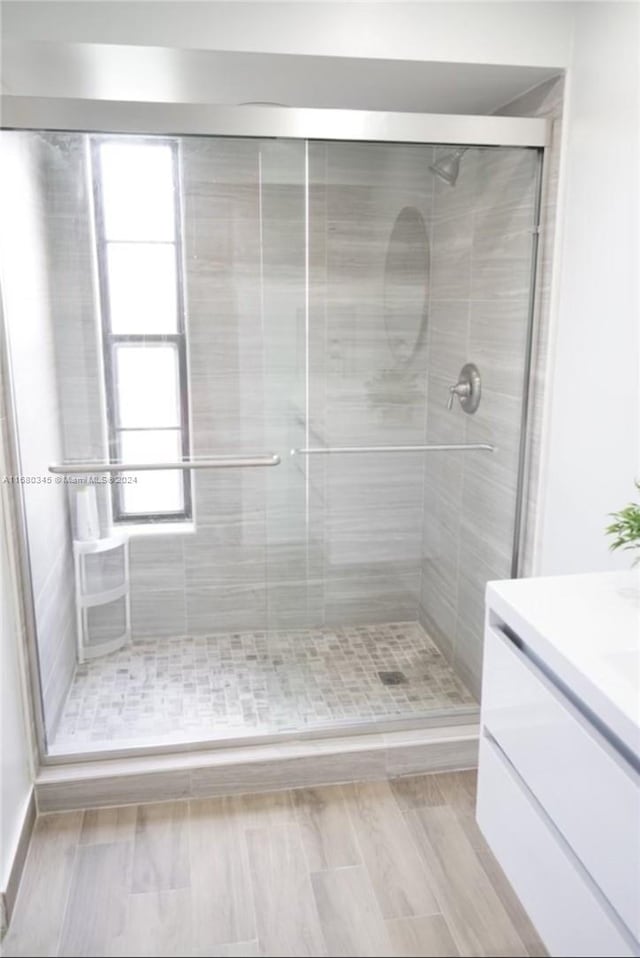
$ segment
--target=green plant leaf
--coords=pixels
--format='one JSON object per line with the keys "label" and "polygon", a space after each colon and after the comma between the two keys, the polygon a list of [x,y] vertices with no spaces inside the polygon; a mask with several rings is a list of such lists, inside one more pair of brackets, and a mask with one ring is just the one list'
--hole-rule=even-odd
{"label": "green plant leaf", "polygon": [[[629,550],[640,549],[640,503],[630,503],[618,512],[608,514],[615,521],[606,526],[605,533],[615,537],[609,548],[613,551],[618,549]],[[640,491],[640,480],[634,480],[635,487]]]}

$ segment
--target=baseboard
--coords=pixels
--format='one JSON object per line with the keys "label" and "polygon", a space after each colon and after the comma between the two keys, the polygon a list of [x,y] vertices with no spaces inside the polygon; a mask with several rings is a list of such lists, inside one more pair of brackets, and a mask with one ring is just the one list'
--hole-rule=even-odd
{"label": "baseboard", "polygon": [[9,874],[6,888],[1,893],[0,903],[2,931],[3,936],[11,920],[20,883],[37,814],[35,790],[32,789],[27,805]]}
{"label": "baseboard", "polygon": [[354,781],[376,780],[405,775],[477,767],[478,724],[470,724],[385,733],[366,734],[330,739],[298,741],[205,751],[83,762],[42,768],[35,783],[38,812],[47,812],[96,807],[275,790]]}

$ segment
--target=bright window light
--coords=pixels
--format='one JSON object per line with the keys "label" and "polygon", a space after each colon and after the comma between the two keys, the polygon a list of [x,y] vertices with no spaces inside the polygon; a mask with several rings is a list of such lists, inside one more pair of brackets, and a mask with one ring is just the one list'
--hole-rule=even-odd
{"label": "bright window light", "polygon": [[133,334],[174,333],[178,331],[176,258],[175,244],[166,243],[157,244],[108,242],[106,251],[108,283],[109,309],[112,333]]}
{"label": "bright window light", "polygon": [[106,240],[126,240],[175,241],[174,168],[173,150],[168,144],[117,142],[112,141],[100,144],[100,155],[103,207],[104,232]]}
{"label": "bright window light", "polygon": [[[174,462],[189,457],[185,338],[182,301],[181,248],[177,162],[177,145],[174,141],[124,138],[94,139],[92,155],[96,202],[96,234],[101,293],[108,428],[113,462]],[[191,517],[190,473],[180,470],[157,470],[123,474],[125,481],[112,487],[114,522],[183,520]]]}
{"label": "bright window light", "polygon": [[[122,486],[124,512],[132,515],[174,513],[181,512],[184,508],[182,471],[158,471],[124,474],[125,480]],[[123,459],[128,461],[151,462],[175,461],[181,458],[180,430],[145,431],[122,431],[121,436],[121,449]],[[136,482],[127,482],[129,477],[136,478]]]}
{"label": "bright window light", "polygon": [[115,375],[118,404],[117,426],[123,428],[180,427],[179,379],[178,370],[178,354],[175,345],[118,345],[114,347],[115,359]]}

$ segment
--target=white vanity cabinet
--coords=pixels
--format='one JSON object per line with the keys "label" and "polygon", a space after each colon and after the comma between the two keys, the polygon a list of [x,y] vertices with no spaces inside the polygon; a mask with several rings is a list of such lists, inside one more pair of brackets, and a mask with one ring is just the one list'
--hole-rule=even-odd
{"label": "white vanity cabinet", "polygon": [[487,591],[477,816],[480,827],[552,956],[616,956],[640,954],[640,577],[632,572],[490,583]]}

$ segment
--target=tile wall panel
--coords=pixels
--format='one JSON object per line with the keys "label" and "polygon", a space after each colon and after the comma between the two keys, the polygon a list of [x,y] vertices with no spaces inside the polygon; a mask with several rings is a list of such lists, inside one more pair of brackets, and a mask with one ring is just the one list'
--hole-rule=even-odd
{"label": "tile wall panel", "polygon": [[[528,315],[528,294],[532,255],[537,156],[534,150],[469,149],[462,155],[458,182],[453,188],[440,181],[436,182],[432,231],[433,257],[438,269],[431,288],[428,369],[428,440],[435,442],[487,442],[495,446],[494,452],[447,453],[427,464],[424,487],[425,505],[420,618],[474,694],[480,694],[484,593],[487,580],[510,577],[515,515],[520,427],[525,370],[524,366]],[[466,362],[474,362],[481,372],[482,398],[476,414],[466,415],[456,399],[450,412],[446,409],[449,388]]]}

